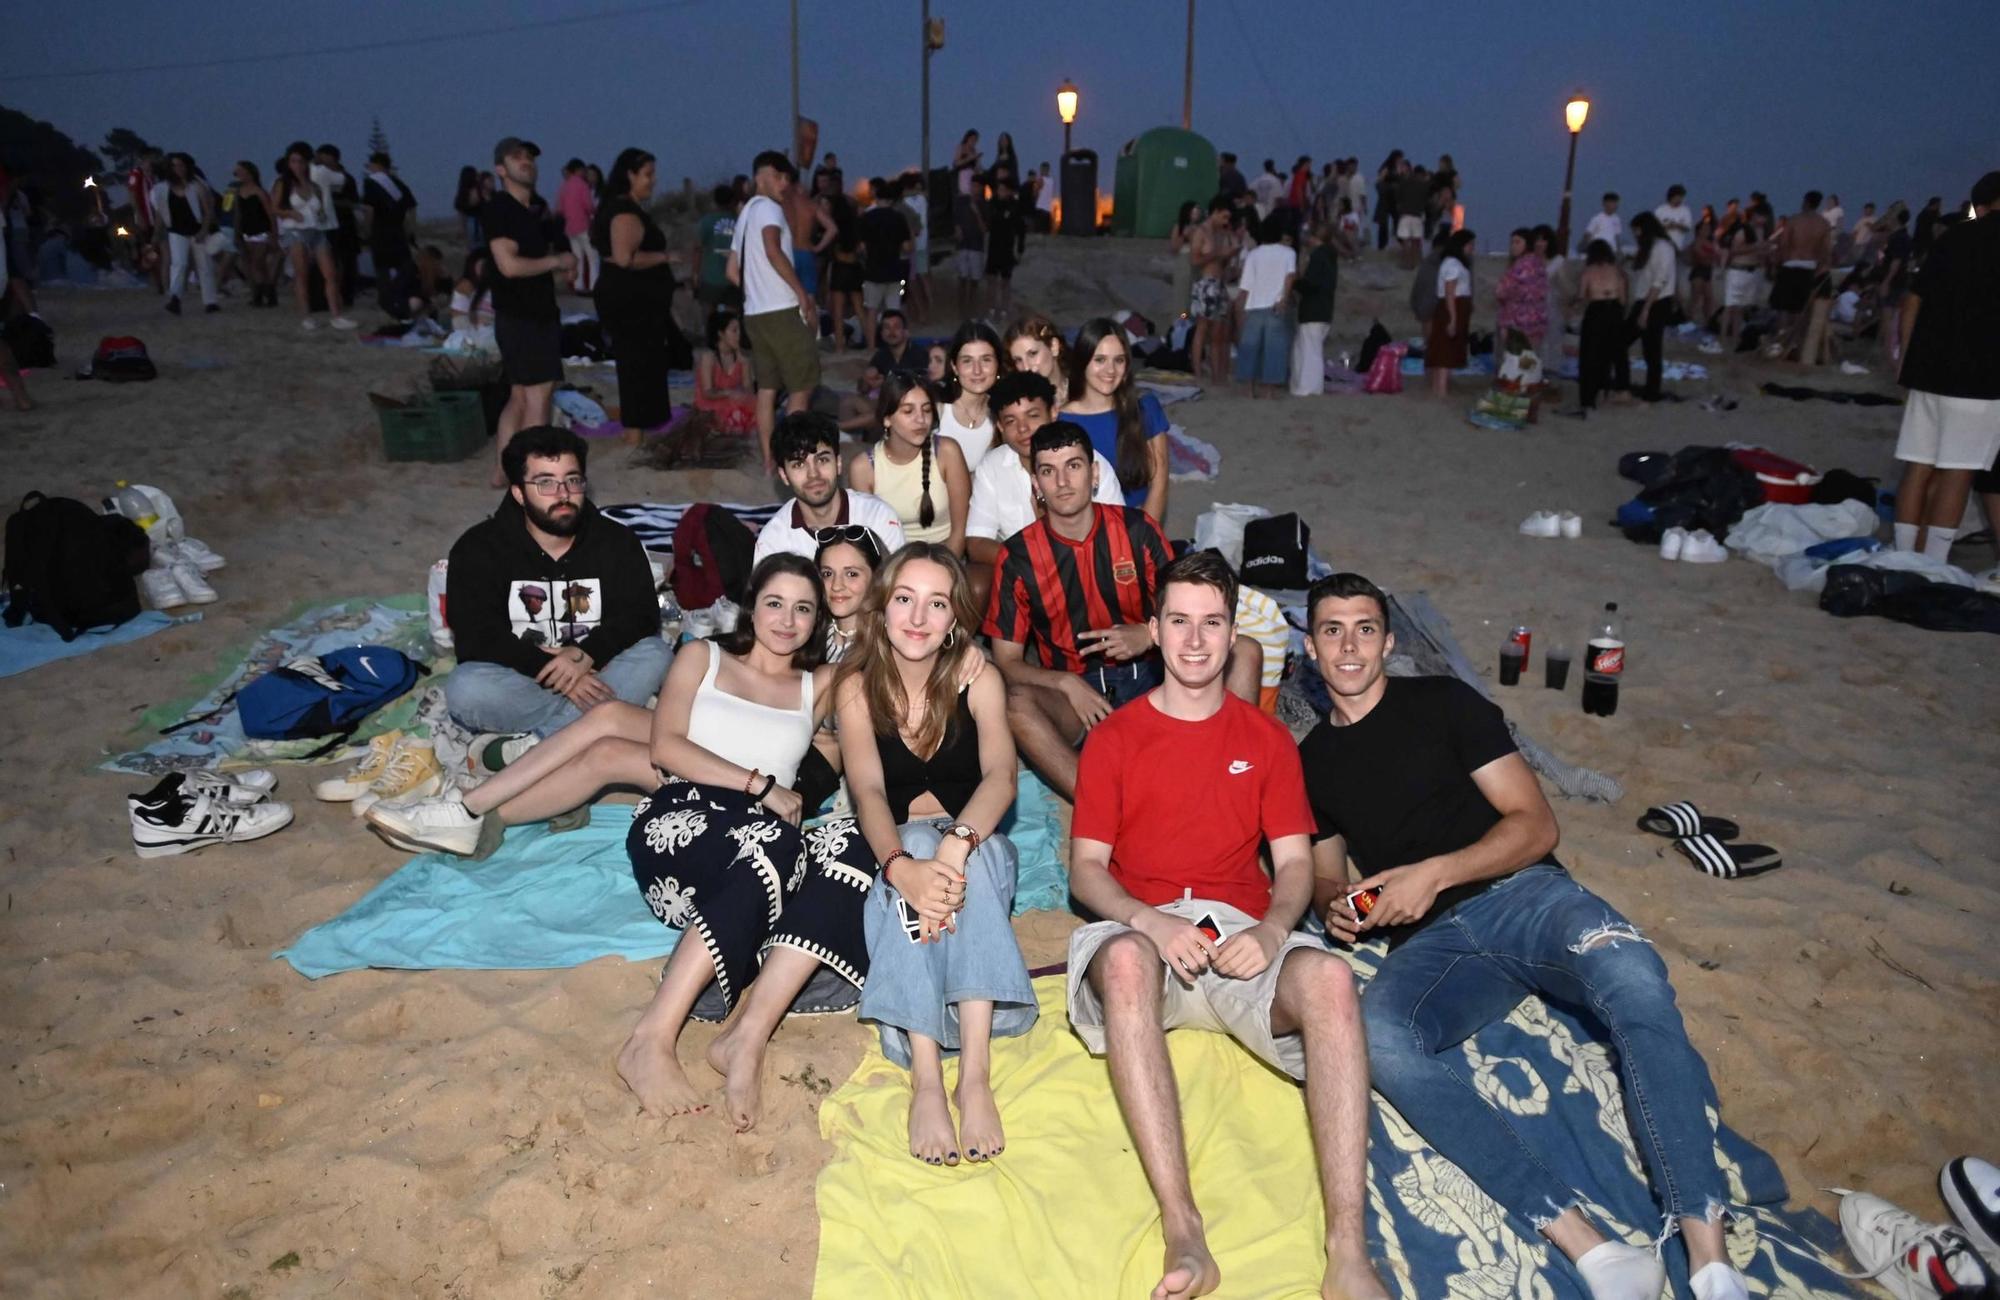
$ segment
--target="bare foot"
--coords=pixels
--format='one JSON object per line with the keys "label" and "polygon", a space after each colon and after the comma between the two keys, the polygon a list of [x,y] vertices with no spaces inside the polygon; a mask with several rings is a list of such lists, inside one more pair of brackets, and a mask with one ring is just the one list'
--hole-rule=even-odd
{"label": "bare foot", "polygon": [[912,1156],[930,1165],[956,1166],[960,1159],[958,1142],[941,1082],[915,1086],[913,1090],[909,1123],[909,1145]]}
{"label": "bare foot", "polygon": [[1391,1294],[1385,1287],[1365,1254],[1357,1255],[1330,1255],[1327,1269],[1321,1289],[1322,1300],[1392,1300]]}
{"label": "bare foot", "polygon": [[1220,1285],[1220,1269],[1207,1248],[1204,1237],[1198,1234],[1178,1241],[1169,1236],[1165,1255],[1166,1271],[1152,1293],[1152,1300],[1184,1300],[1213,1292]]}
{"label": "bare foot", "polygon": [[1005,1148],[1004,1131],[989,1082],[983,1079],[975,1081],[962,1077],[952,1096],[959,1114],[959,1134],[966,1158],[974,1162],[982,1162],[998,1156]]}
{"label": "bare foot", "polygon": [[640,1102],[644,1112],[660,1118],[706,1111],[708,1107],[687,1079],[676,1057],[672,1043],[635,1034],[621,1047],[617,1060],[618,1073]]}
{"label": "bare foot", "polygon": [[765,1043],[738,1042],[739,1037],[732,1027],[716,1037],[707,1050],[706,1058],[710,1066],[725,1077],[724,1099],[727,1116],[738,1132],[747,1132],[755,1126],[761,1112],[761,1071]]}

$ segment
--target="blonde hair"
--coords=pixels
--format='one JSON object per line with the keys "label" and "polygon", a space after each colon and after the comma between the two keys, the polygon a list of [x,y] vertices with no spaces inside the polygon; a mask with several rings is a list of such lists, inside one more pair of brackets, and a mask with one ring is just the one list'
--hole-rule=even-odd
{"label": "blonde hair", "polygon": [[1016,339],[1027,338],[1040,342],[1049,352],[1056,368],[1058,379],[1065,375],[1067,367],[1064,342],[1054,323],[1045,315],[1031,314],[1015,321],[1007,328],[1002,337],[1003,342],[999,359],[1001,365],[1008,374],[1019,370],[1012,360],[1011,348]]}
{"label": "blonde hair", "polygon": [[954,617],[953,629],[933,661],[924,689],[926,705],[918,730],[906,742],[914,755],[931,756],[944,744],[955,717],[960,671],[968,655],[981,653],[972,641],[980,614],[972,599],[964,567],[957,555],[941,544],[912,542],[892,554],[877,571],[862,609],[854,645],[839,667],[836,688],[856,676],[877,735],[902,734],[911,706],[886,630],[886,605],[906,564],[925,559],[945,568],[950,577],[950,602]]}

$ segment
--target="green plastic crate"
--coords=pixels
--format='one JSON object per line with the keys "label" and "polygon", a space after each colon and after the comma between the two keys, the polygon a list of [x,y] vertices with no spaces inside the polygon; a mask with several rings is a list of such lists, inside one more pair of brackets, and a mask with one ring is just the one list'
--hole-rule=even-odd
{"label": "green plastic crate", "polygon": [[385,458],[392,462],[455,462],[474,454],[486,439],[477,394],[435,394],[401,408],[378,410]]}

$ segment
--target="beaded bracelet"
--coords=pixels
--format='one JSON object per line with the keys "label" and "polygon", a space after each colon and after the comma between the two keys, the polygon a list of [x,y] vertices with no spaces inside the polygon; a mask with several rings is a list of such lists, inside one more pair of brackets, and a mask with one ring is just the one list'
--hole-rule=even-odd
{"label": "beaded bracelet", "polygon": [[744,786],[744,792],[746,795],[751,794],[760,776],[763,775],[759,769],[752,768]]}

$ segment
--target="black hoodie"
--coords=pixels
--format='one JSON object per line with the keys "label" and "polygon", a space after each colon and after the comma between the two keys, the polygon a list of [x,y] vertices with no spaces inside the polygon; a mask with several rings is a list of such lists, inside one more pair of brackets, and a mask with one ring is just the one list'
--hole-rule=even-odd
{"label": "black hoodie", "polygon": [[459,662],[496,662],[533,677],[549,662],[543,646],[580,645],[598,669],[646,636],[657,635],[660,627],[656,592],[646,554],[635,533],[603,515],[586,499],[573,543],[560,560],[547,555],[528,533],[525,512],[509,491],[492,517],[469,528],[454,545],[449,556],[446,611]]}

